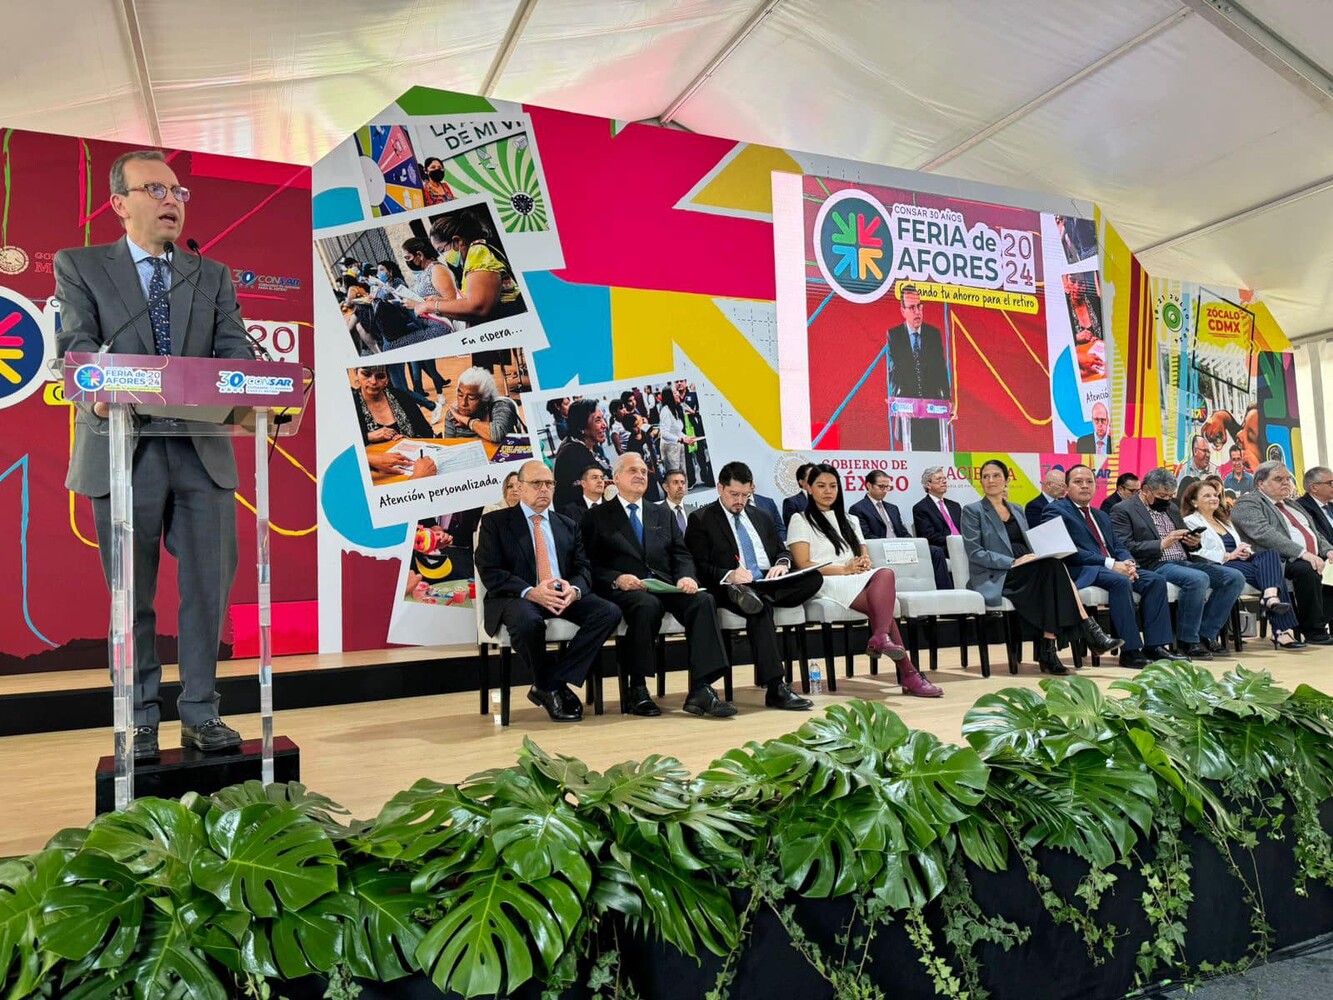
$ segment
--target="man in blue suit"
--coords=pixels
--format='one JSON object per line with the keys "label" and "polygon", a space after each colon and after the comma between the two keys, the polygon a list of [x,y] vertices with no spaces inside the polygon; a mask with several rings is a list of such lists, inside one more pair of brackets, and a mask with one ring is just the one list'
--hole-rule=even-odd
{"label": "man in blue suit", "polygon": [[888,474],[881,470],[874,470],[864,477],[866,495],[847,510],[859,520],[863,535],[866,539],[897,538],[911,537],[904,525],[899,511],[895,504],[885,499],[889,482]]}
{"label": "man in blue suit", "polygon": [[747,503],[769,515],[773,519],[781,539],[785,546],[786,534],[786,525],[783,521],[777,504],[773,499],[756,493],[752,482],[748,487],[749,494]]}
{"label": "man in blue suit", "polygon": [[[1094,586],[1108,591],[1114,636],[1125,640],[1120,655],[1120,666],[1136,670],[1155,660],[1173,658],[1169,648],[1173,640],[1167,600],[1166,580],[1154,573],[1138,569],[1129,552],[1116,536],[1109,515],[1090,506],[1096,483],[1095,475],[1087,465],[1072,466],[1066,475],[1067,491],[1065,498],[1048,504],[1043,516],[1045,522],[1057,516],[1063,518],[1077,552],[1064,560],[1078,588]],[[1140,594],[1143,617],[1143,632],[1141,640],[1133,598],[1134,593]]]}
{"label": "man in blue suit", "polygon": [[779,522],[783,527],[784,533],[792,515],[805,510],[809,500],[806,479],[811,470],[817,467],[811,463],[803,463],[797,468],[796,479],[798,490],[796,494],[784,498],[782,509],[782,515]]}

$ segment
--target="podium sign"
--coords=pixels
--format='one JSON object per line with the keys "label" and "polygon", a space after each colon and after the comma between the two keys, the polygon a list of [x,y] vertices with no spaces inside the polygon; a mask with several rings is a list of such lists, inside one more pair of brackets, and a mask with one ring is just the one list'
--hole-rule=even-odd
{"label": "podium sign", "polygon": [[255,497],[258,588],[260,702],[263,730],[261,774],[266,784],[274,781],[272,704],[271,587],[268,463],[269,437],[296,434],[304,395],[304,368],[293,363],[193,357],[70,352],[63,358],[63,385],[66,400],[74,405],[108,404],[107,429],[110,464],[110,538],[98,541],[110,547],[111,626],[110,631],[115,733],[115,804],[121,809],[134,798],[133,715],[134,668],[133,453],[137,437],[163,435],[254,435]]}

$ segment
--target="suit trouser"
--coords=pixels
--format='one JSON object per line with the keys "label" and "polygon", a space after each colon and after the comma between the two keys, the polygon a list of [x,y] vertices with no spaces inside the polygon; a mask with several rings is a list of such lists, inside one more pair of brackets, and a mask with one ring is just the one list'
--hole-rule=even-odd
{"label": "suit trouser", "polygon": [[[157,651],[155,601],[161,544],[176,559],[179,594],[178,651],[181,693],[177,703],[181,723],[194,727],[218,715],[219,697],[215,688],[218,646],[237,562],[234,490],[218,488],[203,466],[189,437],[140,437],[133,455],[134,613],[135,670],[134,725],[157,725],[160,720],[162,665]],[[110,496],[92,498],[100,557],[109,586],[111,578]]]}
{"label": "suit trouser", "polygon": [[943,546],[929,545],[928,547],[931,555],[933,572],[937,589],[945,590],[954,588],[951,571],[946,550]]}
{"label": "suit trouser", "polygon": [[1305,635],[1318,635],[1328,631],[1327,610],[1324,599],[1325,595],[1320,576],[1307,561],[1298,558],[1286,562],[1285,575],[1290,582],[1297,615],[1301,630]]}
{"label": "suit trouser", "polygon": [[816,571],[791,578],[781,577],[754,587],[754,591],[763,602],[763,610],[748,616],[727,596],[724,588],[712,593],[719,607],[745,618],[747,627],[747,636],[754,657],[756,680],[761,686],[784,677],[783,662],[773,618],[773,607],[797,607],[813,597],[822,584],[822,577]]}
{"label": "suit trouser", "polygon": [[[1103,566],[1089,585],[1104,589],[1108,592],[1111,619],[1115,637],[1123,640],[1125,651],[1133,651],[1148,646],[1170,646],[1173,640],[1165,580],[1154,572],[1140,570],[1137,580],[1132,581],[1127,577]],[[1134,593],[1140,594],[1143,619],[1142,641],[1133,598]]]}
{"label": "suit trouser", "polygon": [[627,631],[618,651],[621,666],[631,683],[639,683],[655,669],[654,646],[664,614],[669,612],[682,624],[686,633],[691,685],[709,684],[723,675],[728,665],[712,596],[703,590],[691,595],[680,593],[652,594],[642,590],[613,590],[605,594],[622,612]]}
{"label": "suit trouser", "polygon": [[1245,577],[1240,570],[1217,564],[1164,561],[1154,566],[1153,572],[1179,588],[1176,629],[1178,642],[1189,644],[1199,643],[1201,637],[1216,638],[1227,620],[1234,605],[1245,585]]}
{"label": "suit trouser", "polygon": [[564,653],[554,665],[546,647],[546,622],[556,616],[531,601],[517,597],[508,600],[500,612],[500,622],[508,631],[512,645],[519,658],[531,671],[534,686],[543,691],[551,691],[568,684],[581,685],[607,638],[614,633],[621,620],[621,613],[612,603],[592,594],[586,594],[569,605],[559,617],[579,626],[575,638],[570,641]]}

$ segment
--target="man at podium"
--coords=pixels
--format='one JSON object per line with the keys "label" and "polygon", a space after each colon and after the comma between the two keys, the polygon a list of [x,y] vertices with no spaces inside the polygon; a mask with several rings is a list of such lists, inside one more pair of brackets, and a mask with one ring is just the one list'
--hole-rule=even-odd
{"label": "man at podium", "polygon": [[[156,649],[155,595],[161,544],[178,561],[180,697],[178,701],[183,747],[217,752],[239,746],[240,736],[219,718],[215,680],[221,628],[237,563],[234,493],[238,480],[230,438],[189,434],[179,423],[144,428],[133,448],[134,628],[134,755],[140,761],[158,756],[161,665]],[[125,153],[114,162],[110,175],[110,204],[125,228],[125,236],[111,244],[61,250],[55,257],[56,296],[61,306],[58,355],[73,351],[252,359],[229,269],[221,263],[168,249],[181,237],[189,194],[158,150]],[[104,574],[110,582],[110,492],[107,405],[77,404],[67,488],[91,499]]]}

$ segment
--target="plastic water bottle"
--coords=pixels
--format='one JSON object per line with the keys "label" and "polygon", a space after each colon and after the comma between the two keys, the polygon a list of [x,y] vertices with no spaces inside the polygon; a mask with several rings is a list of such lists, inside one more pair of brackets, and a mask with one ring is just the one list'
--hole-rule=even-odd
{"label": "plastic water bottle", "polygon": [[821,665],[819,661],[811,661],[809,668],[809,683],[811,695],[822,695],[823,691]]}
{"label": "plastic water bottle", "polygon": [[501,699],[501,695],[499,691],[494,690],[490,692],[490,698],[494,725],[498,726],[502,726]]}

